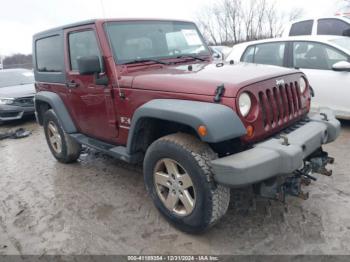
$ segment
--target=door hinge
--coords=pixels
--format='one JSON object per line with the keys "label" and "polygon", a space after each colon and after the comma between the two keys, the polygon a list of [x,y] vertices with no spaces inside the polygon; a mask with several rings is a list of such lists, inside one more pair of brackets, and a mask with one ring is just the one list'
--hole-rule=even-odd
{"label": "door hinge", "polygon": [[120,91],[119,93],[119,97],[123,100],[127,99],[126,98],[126,96],[124,91]]}

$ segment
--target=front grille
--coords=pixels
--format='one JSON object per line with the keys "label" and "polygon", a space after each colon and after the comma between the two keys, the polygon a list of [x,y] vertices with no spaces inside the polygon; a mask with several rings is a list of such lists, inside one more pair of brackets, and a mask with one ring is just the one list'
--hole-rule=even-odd
{"label": "front grille", "polygon": [[302,114],[301,94],[297,82],[290,82],[289,84],[281,85],[277,87],[269,88],[265,90],[258,93],[264,126],[266,130],[279,126],[291,120],[296,118]]}
{"label": "front grille", "polygon": [[0,117],[5,118],[11,118],[16,117],[21,113],[19,112],[0,112]]}
{"label": "front grille", "polygon": [[32,95],[31,97],[27,97],[17,98],[15,99],[13,105],[17,106],[26,107],[33,107],[34,105],[34,98]]}

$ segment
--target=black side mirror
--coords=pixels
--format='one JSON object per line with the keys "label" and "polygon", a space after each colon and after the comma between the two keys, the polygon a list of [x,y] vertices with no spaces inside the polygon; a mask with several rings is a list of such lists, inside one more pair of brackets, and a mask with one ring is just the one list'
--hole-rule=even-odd
{"label": "black side mirror", "polygon": [[82,75],[88,75],[97,74],[101,73],[102,69],[101,68],[100,60],[98,56],[88,56],[84,57],[81,57],[77,59],[79,73]]}

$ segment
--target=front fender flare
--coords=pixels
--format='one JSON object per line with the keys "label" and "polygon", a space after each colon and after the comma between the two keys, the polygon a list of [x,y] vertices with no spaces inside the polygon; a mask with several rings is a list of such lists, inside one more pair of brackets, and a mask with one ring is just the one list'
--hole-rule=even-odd
{"label": "front fender flare", "polygon": [[129,133],[127,145],[128,150],[130,151],[134,137],[137,131],[138,124],[142,118],[152,118],[180,123],[191,127],[197,131],[198,126],[203,125],[207,126],[207,135],[201,138],[203,142],[215,143],[224,141],[242,136],[246,134],[246,130],[242,122],[235,112],[230,108],[224,105],[214,103],[184,100],[168,99],[157,99],[147,102],[136,110],[133,116]]}

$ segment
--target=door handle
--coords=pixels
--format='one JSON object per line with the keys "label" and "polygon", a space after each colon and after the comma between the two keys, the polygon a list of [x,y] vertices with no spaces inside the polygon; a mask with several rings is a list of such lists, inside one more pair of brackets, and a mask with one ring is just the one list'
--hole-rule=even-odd
{"label": "door handle", "polygon": [[75,88],[79,87],[79,84],[77,83],[73,80],[71,81],[66,83],[67,88]]}

